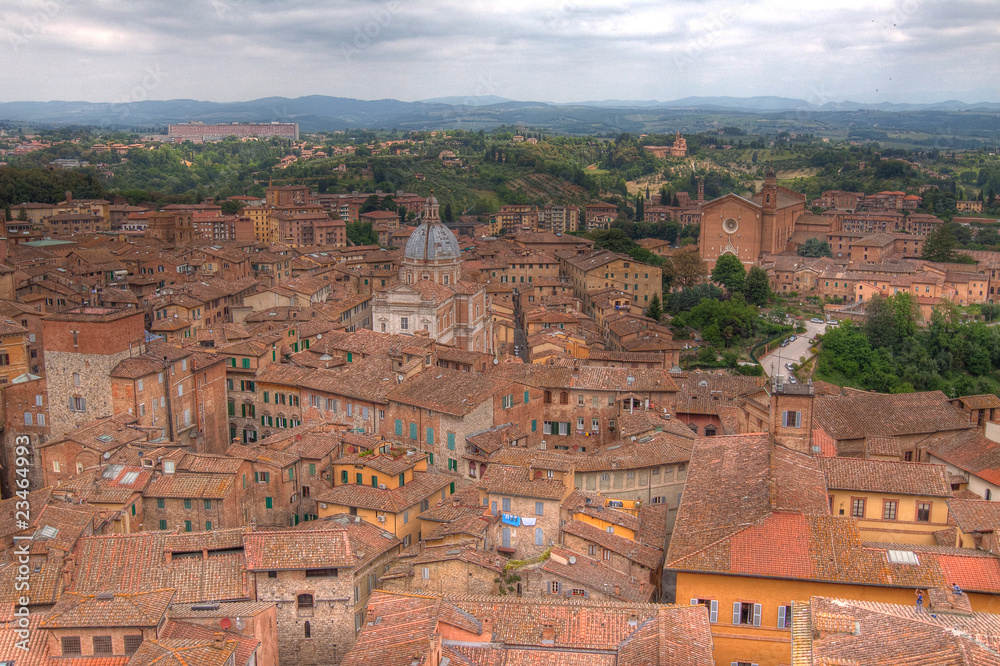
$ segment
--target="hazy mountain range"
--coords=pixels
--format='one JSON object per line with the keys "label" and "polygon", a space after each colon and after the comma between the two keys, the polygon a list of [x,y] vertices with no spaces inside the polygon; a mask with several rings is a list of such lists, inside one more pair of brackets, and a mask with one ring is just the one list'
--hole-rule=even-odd
{"label": "hazy mountain range", "polygon": [[670,101],[640,100],[593,100],[570,104],[511,100],[495,96],[447,97],[408,102],[391,99],[365,100],[315,95],[296,98],[270,97],[241,102],[213,102],[184,99],[122,103],[96,103],[76,101],[22,102],[0,103],[0,121],[50,125],[72,124],[114,128],[141,128],[164,127],[170,122],[201,121],[208,123],[249,122],[298,122],[302,131],[366,128],[430,129],[449,128],[485,129],[503,124],[521,124],[568,133],[592,134],[607,131],[656,131],[658,119],[675,121],[679,114],[820,114],[864,111],[879,112],[1000,112],[1000,103],[990,102],[971,104],[953,100],[930,104],[832,102],[818,105],[799,99],[776,97],[689,97]]}

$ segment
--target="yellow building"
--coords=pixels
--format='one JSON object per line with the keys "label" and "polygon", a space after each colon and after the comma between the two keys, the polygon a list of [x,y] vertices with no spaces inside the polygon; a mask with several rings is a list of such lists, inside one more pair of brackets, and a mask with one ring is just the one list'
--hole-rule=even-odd
{"label": "yellow building", "polygon": [[10,320],[0,319],[0,383],[8,383],[15,378],[27,373],[29,369],[28,349],[27,349],[29,330]]}
{"label": "yellow building", "polygon": [[853,458],[822,458],[821,467],[825,473],[833,514],[842,516],[848,515],[858,519],[858,529],[862,539],[883,542],[936,545],[935,532],[948,529],[948,499],[952,494],[945,466],[932,464]]}
{"label": "yellow building", "polygon": [[588,315],[590,310],[588,294],[598,290],[612,288],[622,292],[630,297],[638,307],[646,308],[653,295],[662,300],[662,271],[660,267],[635,261],[626,255],[603,250],[599,250],[589,253],[570,257],[563,260],[563,271],[569,278],[574,290],[574,295],[581,300]]}
{"label": "yellow building", "polygon": [[674,590],[666,590],[667,601],[704,604],[709,610],[716,663],[745,662],[763,664],[788,663],[791,643],[790,626],[791,603],[819,595],[845,599],[914,605],[917,591],[958,585],[967,593],[973,610],[988,611],[1000,589],[1000,559],[962,548],[874,542],[862,536],[861,521],[848,515],[831,514],[825,476],[817,458],[776,445],[768,433],[702,438],[692,452],[691,467],[669,546],[666,567],[677,575]]}
{"label": "yellow building", "polygon": [[432,504],[455,493],[455,483],[452,478],[428,472],[428,455],[412,453],[386,445],[376,450],[351,447],[332,463],[334,487],[315,494],[319,517],[340,513],[349,513],[390,532],[402,540],[404,548],[421,540],[421,522],[417,516]]}

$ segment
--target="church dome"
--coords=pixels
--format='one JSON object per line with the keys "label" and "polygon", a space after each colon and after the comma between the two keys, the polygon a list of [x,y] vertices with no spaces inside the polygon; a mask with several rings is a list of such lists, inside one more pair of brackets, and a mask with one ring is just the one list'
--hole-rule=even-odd
{"label": "church dome", "polygon": [[459,260],[461,252],[457,239],[452,231],[439,222],[430,223],[425,220],[410,236],[406,244],[403,259],[417,261],[436,261]]}

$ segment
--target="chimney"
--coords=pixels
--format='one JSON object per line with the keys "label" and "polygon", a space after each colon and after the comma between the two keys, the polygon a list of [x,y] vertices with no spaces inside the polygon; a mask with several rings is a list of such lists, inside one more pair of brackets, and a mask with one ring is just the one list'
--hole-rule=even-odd
{"label": "chimney", "polygon": [[65,193],[65,200],[68,204],[72,202],[72,193],[70,190],[66,190]]}
{"label": "chimney", "polygon": [[555,634],[555,628],[553,624],[544,624],[541,631],[541,640],[543,644],[554,644]]}
{"label": "chimney", "polygon": [[488,642],[493,642],[493,627],[492,618],[487,617],[481,620],[481,626],[482,630],[481,637],[485,639]]}

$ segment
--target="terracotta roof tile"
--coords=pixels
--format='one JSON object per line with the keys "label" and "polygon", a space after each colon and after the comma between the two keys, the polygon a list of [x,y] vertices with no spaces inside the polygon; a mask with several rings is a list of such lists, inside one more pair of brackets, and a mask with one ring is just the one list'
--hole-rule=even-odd
{"label": "terracotta roof tile", "polygon": [[874,436],[896,436],[914,434],[934,433],[951,430],[963,430],[970,427],[968,419],[950,404],[947,397],[940,391],[904,394],[884,394],[854,391],[842,396],[815,396],[814,417],[817,423],[836,440],[857,439]]}
{"label": "terracotta roof tile", "polygon": [[831,489],[881,493],[938,497],[951,497],[950,484],[945,466],[923,463],[836,457],[820,459],[820,464],[826,476],[826,486]]}
{"label": "terracotta roof tile", "polygon": [[82,594],[65,592],[43,621],[42,626],[47,629],[66,628],[111,627],[156,627],[163,618],[175,593],[174,589],[162,589],[144,592],[124,593],[108,591],[106,599],[102,593],[94,594]]}

